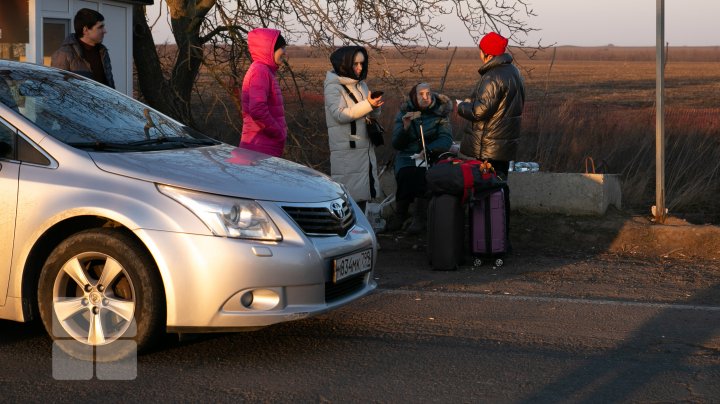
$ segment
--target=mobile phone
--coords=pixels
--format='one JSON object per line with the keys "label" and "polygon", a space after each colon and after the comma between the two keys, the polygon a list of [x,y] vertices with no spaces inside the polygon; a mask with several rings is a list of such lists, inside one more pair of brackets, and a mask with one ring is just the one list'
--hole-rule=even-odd
{"label": "mobile phone", "polygon": [[421,112],[419,111],[410,111],[412,112],[408,112],[403,116],[403,120],[405,118],[407,118],[411,120],[419,118],[421,116]]}
{"label": "mobile phone", "polygon": [[384,91],[372,91],[370,95],[371,98],[377,98],[383,95],[384,93]]}

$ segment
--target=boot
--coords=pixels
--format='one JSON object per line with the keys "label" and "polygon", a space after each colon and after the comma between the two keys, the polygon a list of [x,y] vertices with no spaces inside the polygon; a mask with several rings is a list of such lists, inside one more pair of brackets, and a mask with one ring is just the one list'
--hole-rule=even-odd
{"label": "boot", "polygon": [[394,232],[400,230],[408,217],[408,213],[410,204],[410,201],[396,200],[395,212],[388,222],[386,228],[390,232]]}
{"label": "boot", "polygon": [[416,198],[415,203],[413,209],[413,218],[411,223],[409,227],[407,228],[406,233],[410,235],[420,234],[425,231],[427,225],[427,221],[428,199],[424,198]]}

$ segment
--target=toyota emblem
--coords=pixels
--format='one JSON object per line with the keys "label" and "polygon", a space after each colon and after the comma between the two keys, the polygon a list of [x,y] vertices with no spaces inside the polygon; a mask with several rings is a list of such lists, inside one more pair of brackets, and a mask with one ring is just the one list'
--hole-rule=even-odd
{"label": "toyota emblem", "polygon": [[345,217],[345,213],[343,209],[341,204],[337,202],[333,202],[330,207],[330,209],[333,215],[342,221]]}

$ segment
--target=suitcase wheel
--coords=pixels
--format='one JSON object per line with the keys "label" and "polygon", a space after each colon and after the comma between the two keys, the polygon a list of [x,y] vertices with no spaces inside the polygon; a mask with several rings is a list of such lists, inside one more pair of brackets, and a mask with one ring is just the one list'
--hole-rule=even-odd
{"label": "suitcase wheel", "polygon": [[504,263],[503,259],[499,258],[495,260],[495,265],[496,267],[500,267],[504,265]]}
{"label": "suitcase wheel", "polygon": [[483,262],[480,258],[475,258],[473,262],[473,266],[475,267],[479,267],[482,266]]}

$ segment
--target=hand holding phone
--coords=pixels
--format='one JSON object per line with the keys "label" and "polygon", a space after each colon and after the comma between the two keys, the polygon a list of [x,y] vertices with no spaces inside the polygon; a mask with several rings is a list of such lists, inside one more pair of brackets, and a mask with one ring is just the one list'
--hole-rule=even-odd
{"label": "hand holding phone", "polygon": [[383,95],[384,93],[384,91],[372,91],[370,95],[370,97],[374,99],[379,97]]}

